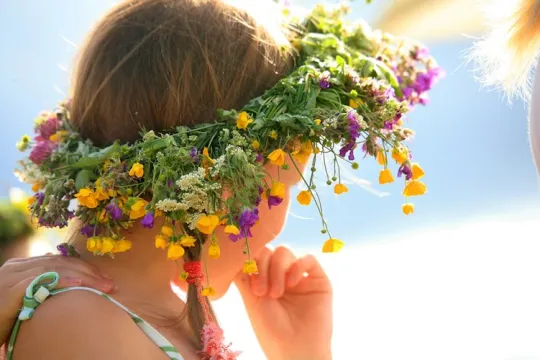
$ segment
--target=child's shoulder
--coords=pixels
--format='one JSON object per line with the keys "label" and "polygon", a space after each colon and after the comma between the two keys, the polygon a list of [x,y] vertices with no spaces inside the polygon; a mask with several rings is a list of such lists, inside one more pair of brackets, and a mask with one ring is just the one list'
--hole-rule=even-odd
{"label": "child's shoulder", "polygon": [[48,297],[35,311],[31,319],[22,322],[14,349],[14,359],[21,360],[38,358],[42,359],[69,360],[76,359],[80,360],[101,359],[160,359],[160,351],[135,324],[128,313],[103,296],[89,291],[79,290],[74,290]]}

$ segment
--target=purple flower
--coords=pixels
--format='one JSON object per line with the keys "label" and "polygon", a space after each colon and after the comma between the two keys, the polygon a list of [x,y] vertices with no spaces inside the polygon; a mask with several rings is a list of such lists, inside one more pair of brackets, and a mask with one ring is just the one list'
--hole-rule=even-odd
{"label": "purple flower", "polygon": [[147,213],[143,218],[141,221],[141,225],[146,228],[153,228],[154,224],[154,215],[151,213]]}
{"label": "purple flower", "polygon": [[348,159],[352,161],[355,159],[354,154],[354,150],[356,147],[356,142],[360,135],[360,128],[358,116],[359,116],[356,110],[350,110],[347,115],[347,117],[349,124],[348,129],[350,138],[348,143],[340,149],[339,153],[341,157],[345,157],[349,152]]}
{"label": "purple flower", "polygon": [[111,219],[115,220],[119,220],[121,219],[123,215],[122,211],[118,206],[116,203],[112,202],[105,207],[111,218]]}
{"label": "purple flower", "polygon": [[322,73],[319,78],[319,85],[321,89],[327,89],[331,87],[330,78],[330,73],[326,71]]}
{"label": "purple flower", "polygon": [[41,192],[39,192],[34,195],[34,196],[36,200],[36,202],[40,205],[42,205],[45,197],[45,194]]}
{"label": "purple flower", "polygon": [[41,165],[45,160],[49,158],[53,151],[56,147],[56,144],[48,140],[38,141],[32,150],[29,156],[30,160],[37,165]]}
{"label": "purple flower", "polygon": [[408,165],[404,164],[402,164],[399,169],[398,172],[398,177],[401,177],[404,173],[406,177],[406,180],[410,180],[411,179],[413,174],[411,169]]}
{"label": "purple flower", "polygon": [[272,206],[277,206],[281,204],[283,200],[282,198],[274,196],[269,196],[268,199],[268,205],[271,210]]}
{"label": "purple flower", "polygon": [[39,135],[42,140],[49,140],[49,138],[59,130],[60,126],[60,122],[56,116],[51,116],[38,127],[37,131]]}
{"label": "purple flower", "polygon": [[97,231],[97,227],[92,225],[87,224],[83,226],[80,231],[81,233],[82,234],[88,237],[91,237],[98,233]]}
{"label": "purple flower", "polygon": [[196,147],[192,147],[190,151],[190,155],[194,162],[197,164],[199,163],[198,155],[198,151]]}
{"label": "purple flower", "polygon": [[264,160],[264,158],[262,154],[261,153],[257,153],[256,162],[263,162]]}
{"label": "purple flower", "polygon": [[170,188],[173,186],[173,181],[169,179],[167,181],[167,187]]}
{"label": "purple flower", "polygon": [[256,224],[259,219],[258,213],[258,209],[256,208],[252,210],[245,209],[241,214],[238,220],[238,224],[240,228],[240,233],[237,235],[229,234],[229,239],[235,242],[242,238],[252,237],[251,228]]}
{"label": "purple flower", "polygon": [[427,58],[429,55],[429,50],[425,47],[419,47],[419,48],[414,51],[413,50],[412,57],[415,60],[419,60],[425,58]]}
{"label": "purple flower", "polygon": [[69,255],[69,251],[68,246],[66,243],[62,243],[62,244],[57,245],[57,249],[60,253],[63,256],[67,256]]}

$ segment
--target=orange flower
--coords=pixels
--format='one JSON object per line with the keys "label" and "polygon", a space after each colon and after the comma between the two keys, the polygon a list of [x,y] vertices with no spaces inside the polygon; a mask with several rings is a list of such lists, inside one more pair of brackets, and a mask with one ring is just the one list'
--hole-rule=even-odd
{"label": "orange flower", "polygon": [[331,253],[340,251],[343,248],[344,244],[342,241],[334,238],[329,238],[324,244],[322,249],[323,253]]}
{"label": "orange flower", "polygon": [[218,216],[214,215],[204,215],[199,218],[196,224],[197,229],[202,233],[208,235],[213,233],[215,229],[219,224],[220,221]]}
{"label": "orange flower", "polygon": [[156,235],[155,238],[155,247],[157,248],[166,249],[168,245],[168,241],[166,237],[162,235]]}
{"label": "orange flower", "polygon": [[276,149],[266,157],[271,161],[269,162],[274,165],[280,166],[284,165],[285,161],[285,152],[281,149]]}
{"label": "orange flower", "polygon": [[340,194],[348,192],[348,187],[346,185],[342,184],[336,184],[334,188],[334,193],[340,195]]}
{"label": "orange flower", "polygon": [[274,182],[272,185],[270,192],[270,196],[274,196],[283,199],[285,194],[285,186],[283,183],[279,182]]}
{"label": "orange flower", "polygon": [[407,149],[403,147],[402,147],[399,149],[394,148],[392,152],[392,158],[399,164],[401,164],[409,159],[409,153]]}
{"label": "orange flower", "polygon": [[305,205],[305,206],[309,205],[312,199],[312,195],[310,191],[306,190],[302,191],[297,195],[297,200],[301,205]]}
{"label": "orange flower", "polygon": [[412,180],[408,182],[403,191],[403,195],[407,197],[410,196],[416,196],[423,195],[427,192],[427,188],[425,184],[422,182],[418,180]]}
{"label": "orange flower", "polygon": [[167,256],[169,260],[177,260],[183,256],[185,252],[184,248],[180,245],[176,243],[174,243],[169,245],[168,249]]}
{"label": "orange flower", "polygon": [[411,168],[412,174],[412,178],[415,180],[417,180],[421,178],[425,175],[424,170],[420,167],[418,163],[413,163]]}
{"label": "orange flower", "polygon": [[386,184],[391,183],[395,180],[394,179],[392,172],[391,173],[390,169],[386,168],[386,169],[381,170],[379,177],[379,183],[382,184]]}
{"label": "orange flower", "polygon": [[414,204],[410,203],[407,203],[402,205],[402,212],[406,215],[408,215],[414,213]]}

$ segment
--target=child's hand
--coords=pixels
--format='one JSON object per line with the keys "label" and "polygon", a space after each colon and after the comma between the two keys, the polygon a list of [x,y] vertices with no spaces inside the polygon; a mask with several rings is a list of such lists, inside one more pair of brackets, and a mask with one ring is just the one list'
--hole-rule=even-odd
{"label": "child's hand", "polygon": [[241,274],[235,280],[241,294],[257,338],[268,359],[273,360],[283,359],[306,360],[331,359],[332,315],[332,290],[330,282],[319,262],[311,254],[298,259],[287,247],[279,247],[274,250],[265,247],[256,257],[259,274],[248,276]]}

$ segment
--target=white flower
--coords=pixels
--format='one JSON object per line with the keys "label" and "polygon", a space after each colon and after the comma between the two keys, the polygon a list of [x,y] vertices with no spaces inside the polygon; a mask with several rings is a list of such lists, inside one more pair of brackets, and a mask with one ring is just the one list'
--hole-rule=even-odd
{"label": "white flower", "polygon": [[156,204],[156,208],[164,212],[169,212],[181,210],[187,210],[187,208],[184,204],[172,199],[168,199],[161,200],[157,203]]}

